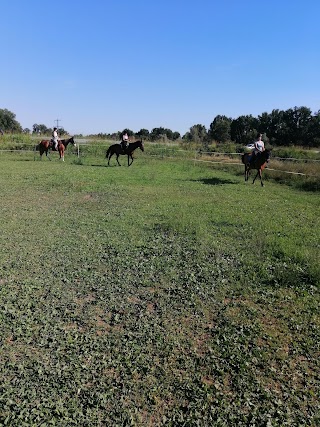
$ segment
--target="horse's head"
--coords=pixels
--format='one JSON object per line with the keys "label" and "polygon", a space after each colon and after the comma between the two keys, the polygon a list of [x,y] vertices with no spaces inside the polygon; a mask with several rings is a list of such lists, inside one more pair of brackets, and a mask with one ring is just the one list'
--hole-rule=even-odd
{"label": "horse's head", "polygon": [[69,140],[69,141],[72,145],[76,147],[76,142],[74,141],[74,137],[71,137]]}

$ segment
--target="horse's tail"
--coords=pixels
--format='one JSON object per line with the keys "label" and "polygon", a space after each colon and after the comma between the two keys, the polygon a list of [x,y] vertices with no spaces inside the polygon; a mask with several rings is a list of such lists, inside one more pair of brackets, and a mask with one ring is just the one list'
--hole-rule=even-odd
{"label": "horse's tail", "polygon": [[110,146],[107,151],[106,153],[106,157],[107,159],[109,155],[111,150],[111,146]]}
{"label": "horse's tail", "polygon": [[245,160],[246,154],[247,153],[241,155],[241,159],[243,164],[246,164]]}

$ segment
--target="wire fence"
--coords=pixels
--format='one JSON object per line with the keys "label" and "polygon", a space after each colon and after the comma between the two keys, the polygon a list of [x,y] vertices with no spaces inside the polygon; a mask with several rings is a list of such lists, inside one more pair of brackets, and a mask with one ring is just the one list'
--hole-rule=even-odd
{"label": "wire fence", "polygon": [[[151,145],[147,147],[147,153],[149,157],[154,157],[172,159],[186,159],[194,162],[194,164],[199,163],[226,165],[230,165],[234,166],[243,167],[241,160],[242,153],[234,152],[208,152],[200,150],[185,150],[174,147],[166,146],[156,147]],[[285,158],[274,156],[270,161],[271,165],[273,161],[277,163],[277,167],[273,167],[267,166],[267,171],[292,175],[296,175],[306,177],[319,177],[320,171],[315,171],[318,173],[288,170],[282,166],[286,165],[299,163],[303,165],[310,164],[318,165],[320,160],[316,159]],[[84,158],[88,156],[105,157],[105,153],[110,144],[99,144],[95,145],[88,143],[78,143],[76,147],[70,147],[67,152],[79,158]],[[35,147],[20,149],[1,149],[0,153],[18,153],[23,154],[32,153],[35,161],[39,154]]]}
{"label": "wire fence", "polygon": [[[201,152],[201,155],[217,158],[224,157],[224,159],[219,161],[220,160],[198,159],[197,156],[198,152],[197,152],[194,159],[194,162],[199,162],[216,164],[235,165],[244,166],[242,161],[230,161],[229,162],[230,158],[236,157],[240,158],[242,155],[242,153],[229,153],[225,152],[223,153]],[[291,175],[295,175],[307,177],[320,177],[320,170],[316,173],[308,173],[296,171],[292,171],[279,168],[272,168],[267,164],[266,170],[271,172],[282,173]],[[300,163],[304,165],[308,163],[313,163],[317,164],[320,160],[308,159],[286,158],[277,157],[273,157],[269,162],[276,161],[282,165],[287,164],[291,162]]]}

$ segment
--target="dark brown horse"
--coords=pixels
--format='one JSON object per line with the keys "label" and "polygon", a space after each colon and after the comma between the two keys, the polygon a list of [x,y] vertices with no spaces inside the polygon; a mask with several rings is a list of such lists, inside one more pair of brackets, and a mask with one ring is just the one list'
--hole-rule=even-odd
{"label": "dark brown horse", "polygon": [[[109,166],[110,159],[115,153],[116,157],[116,160],[119,166],[121,166],[118,159],[119,159],[119,155],[127,155],[128,159],[128,166],[130,166],[133,162],[133,153],[135,149],[140,148],[143,152],[144,150],[144,146],[142,140],[139,140],[129,144],[124,152],[120,144],[121,143],[114,144],[109,147],[106,153],[106,157],[108,160],[108,164]],[[130,161],[131,158],[131,163]]]}
{"label": "dark brown horse", "polygon": [[262,172],[266,166],[269,161],[271,154],[270,150],[266,150],[261,153],[257,154],[250,162],[251,153],[246,153],[242,155],[242,162],[245,166],[245,181],[248,181],[250,170],[254,169],[257,170],[257,173],[253,180],[253,184],[259,174],[261,185],[262,186],[264,185],[262,179]]}
{"label": "dark brown horse", "polygon": [[62,161],[64,161],[64,152],[70,142],[73,146],[76,146],[76,144],[72,136],[71,138],[67,139],[59,140],[57,150],[54,147],[54,143],[50,140],[43,140],[36,146],[36,150],[40,152],[40,159],[42,159],[42,156],[45,152],[47,159],[51,160],[50,156],[49,155],[49,148],[53,151],[58,151],[59,152],[59,156]]}

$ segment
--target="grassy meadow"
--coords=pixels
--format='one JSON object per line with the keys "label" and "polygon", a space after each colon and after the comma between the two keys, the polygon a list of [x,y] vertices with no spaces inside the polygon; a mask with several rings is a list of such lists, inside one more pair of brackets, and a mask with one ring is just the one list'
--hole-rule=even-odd
{"label": "grassy meadow", "polygon": [[0,153],[1,232],[0,237],[0,365],[0,426],[20,426],[269,426],[317,426],[320,422],[320,321],[319,313],[320,247],[319,192],[305,192],[267,179],[263,188],[258,184],[245,183],[242,175],[185,159],[154,158],[137,150],[133,165],[127,168],[125,157],[121,158],[122,167],[116,167],[114,157],[109,168],[103,157],[91,156],[80,159],[67,153],[65,162],[33,160],[33,154]]}

